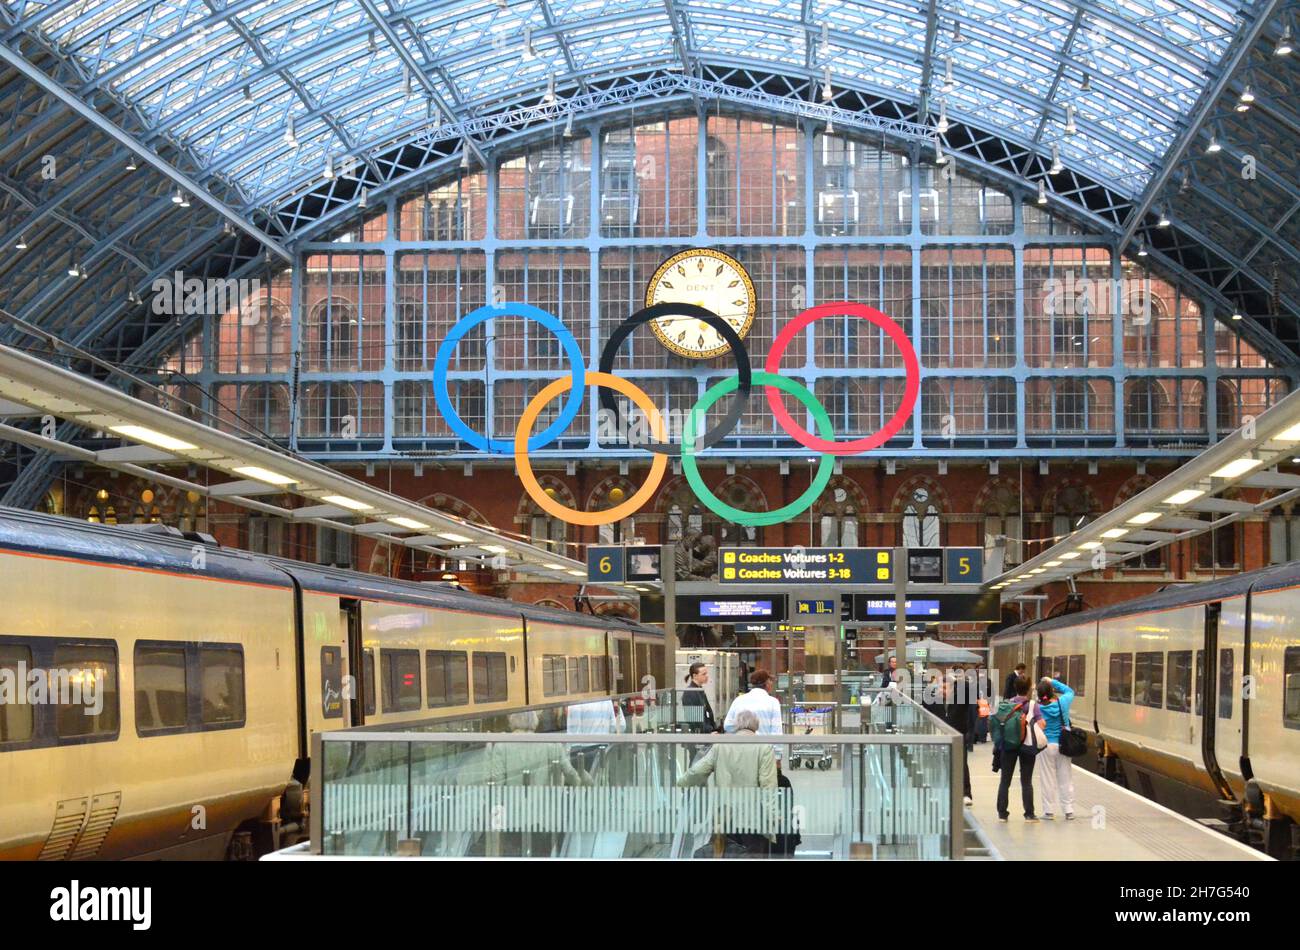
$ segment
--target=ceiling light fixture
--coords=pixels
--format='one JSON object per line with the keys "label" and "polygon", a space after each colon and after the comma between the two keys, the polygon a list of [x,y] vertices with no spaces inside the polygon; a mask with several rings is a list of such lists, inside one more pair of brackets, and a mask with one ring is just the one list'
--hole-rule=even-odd
{"label": "ceiling light fixture", "polygon": [[183,192],[178,188],[171,199],[174,204],[181,205],[184,200]]}
{"label": "ceiling light fixture", "polygon": [[284,142],[292,147],[296,147],[298,143],[296,139],[294,118],[290,117],[286,121],[286,127],[284,137]]}
{"label": "ceiling light fixture", "polygon": [[1040,180],[1038,184],[1038,191],[1036,201],[1038,205],[1045,205],[1047,202],[1047,195],[1044,181]]}
{"label": "ceiling light fixture", "polygon": [[1162,516],[1159,512],[1144,512],[1128,519],[1126,523],[1137,525],[1146,525],[1156,520]]}
{"label": "ceiling light fixture", "polygon": [[955,83],[953,71],[953,64],[952,55],[945,56],[946,63],[945,76],[943,87],[944,91],[951,92],[955,87]]}
{"label": "ceiling light fixture", "polygon": [[358,207],[363,209],[367,207],[368,203],[368,190],[366,187],[362,187],[359,192]]}
{"label": "ceiling light fixture", "polygon": [[558,570],[563,569],[563,565],[556,563],[544,563],[544,567],[549,569]]}
{"label": "ceiling light fixture", "polygon": [[1080,555],[1078,551],[1071,552],[1066,552],[1059,555],[1060,560],[1070,560],[1077,559]]}
{"label": "ceiling light fixture", "polygon": [[138,169],[138,165],[134,153],[130,153],[125,168],[128,172],[133,172]]}
{"label": "ceiling light fixture", "polygon": [[232,469],[235,473],[270,484],[279,486],[297,484],[298,480],[258,466],[243,466]]}
{"label": "ceiling light fixture", "polygon": [[69,276],[75,278],[81,276],[80,267],[75,261],[69,268],[67,272]]}
{"label": "ceiling light fixture", "polygon": [[940,108],[940,112],[938,121],[936,125],[936,131],[940,134],[946,134],[950,127],[946,112],[946,102],[942,102]]}
{"label": "ceiling light fixture", "polygon": [[507,548],[499,545],[492,545],[482,545],[483,549],[494,554],[503,554],[507,553]]}
{"label": "ceiling light fixture", "polygon": [[940,140],[936,137],[934,144],[935,155],[934,160],[934,165],[944,165],[948,160],[948,156],[942,152],[941,147]]}
{"label": "ceiling light fixture", "polygon": [[1232,321],[1239,321],[1243,319],[1243,315],[1238,311],[1234,311],[1231,316]]}
{"label": "ceiling light fixture", "polygon": [[1291,54],[1294,50],[1292,31],[1289,23],[1285,28],[1275,48],[1275,56],[1286,56]]}
{"label": "ceiling light fixture", "polygon": [[567,115],[566,123],[563,132],[564,137],[569,138],[573,137],[573,112],[571,109]]}
{"label": "ceiling light fixture", "polygon": [[242,88],[242,96],[245,102],[253,102],[253,97],[250,85],[244,85]]}
{"label": "ceiling light fixture", "polygon": [[20,236],[15,246],[17,250],[23,250],[27,249],[28,245],[25,240],[25,236],[20,234]]}
{"label": "ceiling light fixture", "polygon": [[1169,227],[1171,222],[1166,208],[1162,208],[1158,213],[1158,218],[1157,225],[1162,228]]}
{"label": "ceiling light fixture", "polygon": [[555,79],[553,73],[547,76],[547,84],[546,91],[541,102],[545,104],[550,104],[554,102],[556,98],[555,89]]}
{"label": "ceiling light fixture", "polygon": [[373,506],[341,495],[324,495],[321,500],[329,504],[355,511],[366,511],[373,510]]}
{"label": "ceiling light fixture", "polygon": [[1090,551],[1101,547],[1103,542],[1097,541],[1088,541],[1080,544],[1077,548],[1081,551]]}
{"label": "ceiling light fixture", "polygon": [[198,447],[192,444],[146,427],[132,424],[126,424],[115,426],[109,426],[110,430],[133,440],[147,444],[170,451],[183,451],[194,450]]}
{"label": "ceiling light fixture", "polygon": [[332,156],[327,156],[323,170],[323,177],[328,180],[333,179],[335,175],[333,160]]}
{"label": "ceiling light fixture", "polygon": [[1217,141],[1217,137],[1212,134],[1208,145],[1205,150],[1207,154],[1214,154],[1222,150],[1221,144]]}
{"label": "ceiling light fixture", "polygon": [[1052,159],[1050,169],[1050,174],[1057,175],[1063,171],[1063,166],[1060,159],[1059,147],[1053,144],[1052,149]]}
{"label": "ceiling light fixture", "polygon": [[471,543],[472,539],[463,535],[451,532],[438,532],[437,536],[445,540],[455,543]]}
{"label": "ceiling light fixture", "polygon": [[1273,440],[1293,443],[1300,442],[1300,424],[1295,424],[1273,437]]}
{"label": "ceiling light fixture", "polygon": [[1080,85],[1080,91],[1085,92],[1091,92],[1091,79],[1089,73],[1083,73]]}
{"label": "ceiling light fixture", "polygon": [[1211,477],[1225,479],[1237,478],[1257,468],[1263,464],[1262,460],[1243,456],[1228,463],[1211,473]]}
{"label": "ceiling light fixture", "polygon": [[1137,256],[1142,257],[1148,256],[1148,252],[1145,243],[1140,241],[1138,247]]}
{"label": "ceiling light fixture", "polygon": [[1104,539],[1112,540],[1120,538],[1129,533],[1129,529],[1123,528],[1113,528],[1102,532],[1101,537]]}
{"label": "ceiling light fixture", "polygon": [[531,26],[525,26],[523,35],[524,49],[523,55],[525,59],[531,59],[535,56],[532,44],[532,30]]}
{"label": "ceiling light fixture", "polygon": [[1205,490],[1193,489],[1184,489],[1164,499],[1164,504],[1174,506],[1179,506],[1187,504],[1205,494]]}
{"label": "ceiling light fixture", "polygon": [[385,520],[392,524],[415,531],[421,531],[429,529],[429,525],[411,518],[397,516],[399,517],[388,517]]}
{"label": "ceiling light fixture", "polygon": [[1072,135],[1077,134],[1078,129],[1075,121],[1073,104],[1065,106],[1066,116],[1066,121],[1064,129],[1066,133]]}

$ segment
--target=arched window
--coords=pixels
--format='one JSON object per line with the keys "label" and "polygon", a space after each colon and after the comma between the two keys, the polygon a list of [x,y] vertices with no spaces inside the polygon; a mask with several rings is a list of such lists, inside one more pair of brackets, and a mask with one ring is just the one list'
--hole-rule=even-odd
{"label": "arched window", "polygon": [[1097,512],[1088,493],[1078,486],[1067,484],[1057,491],[1053,500],[1052,511],[1053,536],[1062,538],[1096,518]]}
{"label": "arched window", "polygon": [[901,544],[905,547],[937,547],[942,545],[942,522],[940,509],[930,489],[924,485],[917,485],[907,494],[902,512],[901,525]]}
{"label": "arched window", "polygon": [[846,482],[835,483],[840,479],[834,479],[828,491],[829,498],[818,506],[819,542],[822,547],[855,547],[860,545],[863,533],[860,519],[864,513],[865,501],[860,491],[855,491],[855,486]]}
{"label": "arched window", "polygon": [[1023,522],[1020,501],[1017,493],[1006,482],[999,482],[987,495],[983,506],[985,561],[989,561],[994,550],[1000,545],[1004,545],[1004,567],[1021,564],[1023,557]]}
{"label": "arched window", "polygon": [[1223,435],[1233,431],[1240,426],[1239,392],[1235,384],[1228,380],[1219,380],[1216,385],[1216,409],[1218,433]]}
{"label": "arched window", "polygon": [[240,396],[239,413],[242,421],[260,430],[273,438],[285,438],[289,435],[290,419],[288,391],[286,385],[270,383],[257,383],[246,386]]}
{"label": "arched window", "polygon": [[358,368],[357,342],[358,322],[356,304],[341,296],[331,296],[316,304],[312,309],[309,324],[315,331],[315,365],[321,369],[337,371],[354,370]]}
{"label": "arched window", "polygon": [[559,554],[564,554],[567,537],[567,524],[562,520],[539,510],[530,515],[529,524],[529,536],[533,544],[553,551]]}

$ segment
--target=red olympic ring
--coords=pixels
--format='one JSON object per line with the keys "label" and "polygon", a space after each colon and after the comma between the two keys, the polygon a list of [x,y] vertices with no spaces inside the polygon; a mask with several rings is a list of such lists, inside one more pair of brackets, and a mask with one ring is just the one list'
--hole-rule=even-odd
{"label": "red olympic ring", "polygon": [[919,394],[920,370],[916,352],[901,327],[884,313],[862,304],[840,302],[819,305],[805,310],[784,327],[773,343],[766,360],[765,372],[778,375],[781,358],[796,335],[810,324],[823,317],[851,315],[867,320],[881,328],[898,347],[903,357],[906,375],[905,391],[898,409],[885,426],[870,436],[847,442],[821,439],[807,432],[795,422],[784,406],[779,392],[774,386],[765,386],[767,401],[779,425],[802,446],[811,450],[838,455],[852,455],[868,451],[881,445],[898,433],[912,414]]}

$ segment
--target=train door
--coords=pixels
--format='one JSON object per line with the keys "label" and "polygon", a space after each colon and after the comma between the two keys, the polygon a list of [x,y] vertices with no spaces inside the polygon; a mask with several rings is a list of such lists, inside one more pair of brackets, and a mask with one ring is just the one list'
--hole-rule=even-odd
{"label": "train door", "polygon": [[1248,602],[1245,596],[1224,601],[1220,604],[1215,643],[1212,651],[1205,656],[1206,688],[1205,702],[1214,715],[1213,732],[1213,752],[1219,768],[1238,794],[1243,789],[1242,766],[1244,738],[1244,725],[1248,704],[1244,702],[1242,688],[1248,635],[1247,620]]}
{"label": "train door", "polygon": [[367,678],[362,674],[365,664],[363,654],[360,601],[349,598],[340,598],[340,627],[345,632],[346,654],[346,667],[342,681],[350,687],[344,691],[347,721],[349,726],[363,725],[365,721]]}

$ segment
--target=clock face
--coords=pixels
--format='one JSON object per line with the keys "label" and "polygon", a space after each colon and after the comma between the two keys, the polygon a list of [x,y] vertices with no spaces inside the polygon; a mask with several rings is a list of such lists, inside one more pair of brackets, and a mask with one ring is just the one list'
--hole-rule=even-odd
{"label": "clock face", "polygon": [[918,504],[925,504],[929,499],[929,493],[927,489],[923,488],[916,488],[913,493],[914,501]]}
{"label": "clock face", "polygon": [[[692,249],[674,255],[660,266],[650,281],[646,293],[646,306],[662,303],[690,303],[707,308],[728,322],[742,340],[747,335],[755,319],[757,302],[752,280],[739,262],[724,253],[709,249]],[[730,347],[718,331],[707,323],[690,317],[667,315],[651,322],[651,328],[663,345],[676,354],[693,359],[710,359],[728,352]]]}

